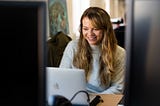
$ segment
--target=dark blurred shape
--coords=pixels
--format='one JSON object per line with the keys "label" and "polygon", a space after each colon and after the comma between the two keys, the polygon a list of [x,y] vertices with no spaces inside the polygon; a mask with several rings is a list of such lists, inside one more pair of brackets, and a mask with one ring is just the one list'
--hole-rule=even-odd
{"label": "dark blurred shape", "polygon": [[102,98],[98,95],[91,101],[89,106],[96,106],[100,103],[103,102]]}
{"label": "dark blurred shape", "polygon": [[126,76],[125,93],[124,106],[160,106],[160,100],[159,102],[160,94],[160,54],[160,40],[160,13],[160,1],[158,0],[151,0],[153,1],[145,0],[133,0],[130,2],[128,2],[127,9],[127,17],[126,38],[127,62],[126,72]]}
{"label": "dark blurred shape", "polygon": [[0,79],[1,83],[0,98],[1,99],[0,104],[2,106],[44,106],[45,99],[44,79],[45,73],[44,73],[46,61],[45,63],[45,52],[46,22],[46,3],[43,1],[31,0],[33,1],[8,1],[2,0],[4,1],[0,1],[0,51],[1,75]]}
{"label": "dark blurred shape", "polygon": [[68,99],[61,95],[54,95],[52,96],[51,96],[47,106],[72,106],[72,104]]}
{"label": "dark blurred shape", "polygon": [[55,35],[51,36],[51,37],[47,42],[47,66],[50,67],[59,67],[60,62],[63,55],[63,53],[65,49],[65,48],[69,42],[70,41],[72,40],[71,37],[70,37],[66,34],[60,31],[61,32],[59,32]]}
{"label": "dark blurred shape", "polygon": [[124,25],[120,25],[122,26],[118,26],[118,27],[114,29],[115,35],[117,39],[118,43],[118,45],[124,48],[125,48],[125,27],[127,26]]}

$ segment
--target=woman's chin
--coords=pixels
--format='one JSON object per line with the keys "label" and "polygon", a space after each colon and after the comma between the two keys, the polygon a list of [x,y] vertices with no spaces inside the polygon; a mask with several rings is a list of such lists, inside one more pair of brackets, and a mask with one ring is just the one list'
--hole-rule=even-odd
{"label": "woman's chin", "polygon": [[89,42],[90,45],[97,45],[97,42]]}
{"label": "woman's chin", "polygon": [[95,40],[88,40],[90,39],[87,40],[90,45],[97,45],[97,41],[98,42],[95,38]]}

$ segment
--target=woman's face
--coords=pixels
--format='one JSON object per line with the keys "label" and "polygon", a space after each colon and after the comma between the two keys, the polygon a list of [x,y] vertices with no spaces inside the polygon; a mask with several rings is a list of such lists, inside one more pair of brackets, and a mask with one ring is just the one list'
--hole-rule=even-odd
{"label": "woman's face", "polygon": [[102,30],[100,29],[98,29],[94,27],[93,26],[90,20],[86,17],[84,19],[83,17],[82,23],[83,27],[82,25],[82,33],[84,37],[88,42],[90,45],[99,45],[97,44],[101,43],[102,39],[103,34],[102,36]]}

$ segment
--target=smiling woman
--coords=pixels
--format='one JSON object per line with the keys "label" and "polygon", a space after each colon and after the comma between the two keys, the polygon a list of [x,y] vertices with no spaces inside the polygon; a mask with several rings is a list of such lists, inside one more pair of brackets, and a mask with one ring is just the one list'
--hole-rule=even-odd
{"label": "smiling woman", "polygon": [[84,69],[85,71],[87,82],[87,88],[88,92],[96,93],[115,94],[123,94],[124,80],[125,58],[125,50],[119,46],[117,45],[117,41],[113,31],[112,24],[110,20],[110,17],[106,11],[101,8],[97,7],[88,7],[84,12],[81,17],[80,22],[80,37],[78,40],[74,40],[70,41],[65,50],[61,61],[60,67],[67,68],[77,68]]}

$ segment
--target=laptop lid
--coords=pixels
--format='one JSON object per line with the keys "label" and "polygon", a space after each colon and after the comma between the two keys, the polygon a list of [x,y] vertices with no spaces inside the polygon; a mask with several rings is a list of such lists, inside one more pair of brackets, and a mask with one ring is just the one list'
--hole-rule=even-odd
{"label": "laptop lid", "polygon": [[[86,91],[86,82],[84,70],[80,69],[70,69],[54,67],[47,67],[46,70],[46,87],[47,93],[46,95],[47,101],[49,97],[55,95],[59,95],[63,96],[69,100],[79,91],[84,90]],[[84,93],[78,93],[71,102],[73,104],[80,104],[84,105],[88,104],[87,99],[88,99],[86,94]]]}

